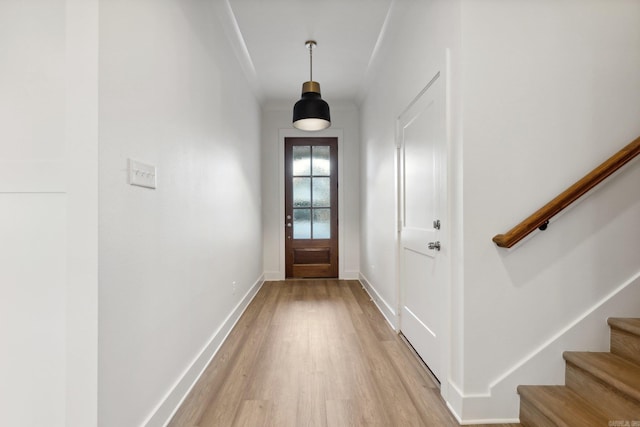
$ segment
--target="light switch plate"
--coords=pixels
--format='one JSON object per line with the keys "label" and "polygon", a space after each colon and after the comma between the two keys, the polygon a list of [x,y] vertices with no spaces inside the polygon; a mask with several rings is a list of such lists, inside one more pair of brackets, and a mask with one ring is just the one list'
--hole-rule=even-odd
{"label": "light switch plate", "polygon": [[154,189],[156,188],[156,167],[152,165],[148,165],[131,159],[129,159],[129,181],[130,185],[132,185]]}

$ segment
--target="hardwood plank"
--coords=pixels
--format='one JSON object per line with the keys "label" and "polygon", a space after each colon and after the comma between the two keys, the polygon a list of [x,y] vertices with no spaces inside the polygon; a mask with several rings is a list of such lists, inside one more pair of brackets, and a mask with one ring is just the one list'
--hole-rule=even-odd
{"label": "hardwood plank", "polygon": [[233,427],[252,427],[265,425],[270,414],[271,403],[270,401],[250,400],[244,400],[241,405],[236,418],[233,424]]}
{"label": "hardwood plank", "polygon": [[290,427],[307,426],[433,426],[444,427],[457,425],[440,396],[438,386],[413,352],[391,328],[357,281],[319,280],[289,280],[278,282],[267,282],[259,292],[170,423],[170,427],[257,426]]}
{"label": "hardwood plank", "polygon": [[327,421],[327,427],[333,427],[356,426],[356,420],[354,416],[353,402],[350,399],[342,400],[331,399],[326,401]]}
{"label": "hardwood plank", "polygon": [[234,329],[229,335],[215,356],[172,419],[167,427],[187,427],[196,426],[196,423],[211,404],[217,390],[221,388],[230,371],[230,367],[234,362],[238,353],[242,351],[243,332],[251,328],[255,319],[263,307],[267,292],[259,292],[238,321]]}
{"label": "hardwood plank", "polygon": [[579,368],[608,386],[612,389],[627,397],[635,403],[636,409],[640,401],[640,366],[609,352],[572,352],[568,351],[563,353],[568,366],[573,365]]}
{"label": "hardwood plank", "polygon": [[407,353],[406,348],[406,344],[398,340],[383,342],[384,348],[393,364],[395,372],[398,376],[409,393],[412,404],[416,406],[424,424],[422,425],[458,425],[451,413],[447,410],[446,405],[440,395],[440,392],[424,367],[419,365],[415,358],[411,358]]}
{"label": "hardwood plank", "polygon": [[610,347],[610,352],[628,360],[640,366],[640,318],[629,318],[625,319],[619,318],[609,318],[607,323],[611,326]]}
{"label": "hardwood plank", "polygon": [[[590,406],[601,408],[603,413],[611,420],[635,420],[640,418],[640,401],[634,399],[626,394],[615,386],[619,384],[614,380],[610,382],[604,381],[593,375],[593,372],[584,369],[568,362],[565,368],[565,382],[566,386],[578,394],[588,402]],[[640,368],[636,367],[634,371],[627,374],[628,378],[639,377]],[[624,379],[625,374],[621,374]],[[599,355],[599,353],[592,354]]]}
{"label": "hardwood plank", "polygon": [[326,395],[324,391],[324,387],[325,377],[323,372],[311,372],[309,373],[301,373],[299,377],[300,384],[296,417],[297,425],[304,426],[327,426],[326,415]]}
{"label": "hardwood plank", "polygon": [[273,313],[272,309],[276,299],[278,288],[267,291],[267,295],[262,308],[252,323],[252,327],[244,331],[244,336],[242,340],[242,351],[238,352],[225,380],[201,418],[196,424],[199,427],[231,426],[241,403],[249,379],[254,374],[256,362],[262,346],[268,326]]}
{"label": "hardwood plank", "polygon": [[521,397],[521,401],[524,412],[521,416],[527,425],[556,426],[607,426],[610,418],[593,406],[588,404],[582,397],[567,387],[563,386],[518,386],[518,392]]}

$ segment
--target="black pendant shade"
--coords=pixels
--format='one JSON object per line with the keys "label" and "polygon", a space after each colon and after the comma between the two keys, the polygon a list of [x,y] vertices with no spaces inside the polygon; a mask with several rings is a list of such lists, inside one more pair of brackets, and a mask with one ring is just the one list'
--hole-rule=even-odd
{"label": "black pendant shade", "polygon": [[329,105],[321,97],[320,88],[320,84],[312,80],[312,50],[316,43],[315,41],[308,41],[305,43],[308,48],[310,53],[310,80],[304,83],[303,82],[301,99],[294,104],[293,115],[293,127],[306,131],[316,131],[328,128],[331,124]]}
{"label": "black pendant shade", "polygon": [[305,82],[303,85],[303,90],[301,98],[294,106],[293,113],[293,126],[299,129],[307,131],[313,131],[325,129],[331,125],[329,104],[321,98],[321,96],[318,82]]}

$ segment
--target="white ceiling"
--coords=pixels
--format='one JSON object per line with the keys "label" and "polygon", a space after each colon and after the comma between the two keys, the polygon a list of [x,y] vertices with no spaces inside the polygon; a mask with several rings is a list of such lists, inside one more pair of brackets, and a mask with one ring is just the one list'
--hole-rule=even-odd
{"label": "white ceiling", "polygon": [[329,102],[356,102],[362,88],[369,65],[382,31],[392,0],[228,0],[230,17],[236,21],[236,35],[242,51],[251,86],[258,91],[257,96],[264,102],[295,102],[300,96],[302,82],[309,80],[309,56],[304,41],[311,39],[318,41],[313,53],[313,78],[321,84],[322,97]]}

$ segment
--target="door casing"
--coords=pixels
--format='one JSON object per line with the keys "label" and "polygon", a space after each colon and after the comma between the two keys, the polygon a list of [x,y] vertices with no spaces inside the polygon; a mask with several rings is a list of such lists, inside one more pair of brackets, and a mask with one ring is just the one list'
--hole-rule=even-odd
{"label": "door casing", "polygon": [[[285,252],[285,222],[281,220],[286,217],[285,210],[285,164],[284,160],[285,146],[285,138],[292,137],[309,137],[310,133],[291,128],[292,129],[280,129],[278,140],[278,153],[279,201],[279,226],[278,230],[279,248],[279,271],[275,274],[264,275],[266,280],[284,280],[286,275]],[[345,254],[344,211],[344,166],[345,160],[344,153],[343,130],[336,128],[330,128],[326,130],[316,132],[311,136],[324,137],[335,137],[338,141],[338,226],[339,246],[338,250],[339,256],[339,279],[358,279],[358,277],[345,274],[345,264],[344,260]]]}
{"label": "door casing", "polygon": [[[283,219],[287,225],[285,232],[285,252],[286,278],[334,278],[338,276],[339,262],[338,246],[339,242],[338,223],[338,165],[337,138],[312,136],[301,138],[286,138],[285,143],[285,212],[287,216]],[[330,237],[318,239],[315,235],[306,239],[295,239],[295,209],[293,203],[294,188],[292,184],[294,178],[293,171],[293,151],[297,147],[307,147],[330,148],[330,160],[331,164],[329,176],[324,175],[316,176],[311,180],[330,178]],[[326,206],[320,206],[320,210],[326,210]],[[310,204],[309,209],[315,209]],[[312,171],[308,172],[313,175]]]}

